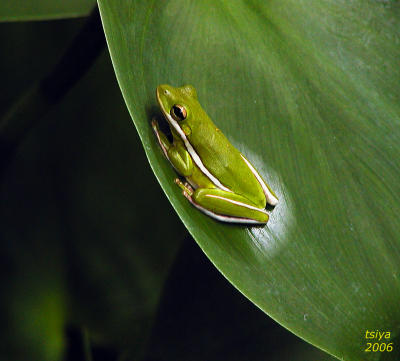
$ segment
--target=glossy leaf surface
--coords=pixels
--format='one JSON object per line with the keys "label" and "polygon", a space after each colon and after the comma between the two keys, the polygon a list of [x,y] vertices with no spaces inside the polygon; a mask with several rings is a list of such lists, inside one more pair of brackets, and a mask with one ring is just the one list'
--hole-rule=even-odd
{"label": "glossy leaf surface", "polygon": [[[301,1],[152,1],[98,0],[108,43],[119,84],[153,170],[174,208],[203,251],[228,280],[253,302],[281,324],[302,338],[339,358],[347,360],[398,359],[398,351],[390,353],[365,352],[367,330],[390,331],[391,342],[398,342],[400,319],[400,258],[399,241],[400,168],[399,164],[400,124],[400,10],[398,2],[359,1],[339,2],[331,0]],[[280,203],[273,212],[268,226],[250,228],[219,223],[205,216],[190,206],[174,183],[175,172],[161,154],[150,126],[151,117],[159,115],[155,99],[155,87],[163,82],[178,86],[188,83],[193,84],[205,109],[221,130],[252,162],[280,197]]]}

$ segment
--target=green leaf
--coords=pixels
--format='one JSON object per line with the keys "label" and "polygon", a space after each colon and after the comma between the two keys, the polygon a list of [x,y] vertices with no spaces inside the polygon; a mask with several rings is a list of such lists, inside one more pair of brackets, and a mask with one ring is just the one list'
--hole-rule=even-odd
{"label": "green leaf", "polygon": [[[153,170],[171,203],[190,232],[208,257],[233,285],[275,320],[302,338],[339,358],[354,360],[398,359],[398,350],[388,353],[365,352],[367,329],[390,333],[390,341],[396,343],[400,328],[399,296],[400,292],[399,210],[400,198],[399,133],[400,121],[400,7],[397,1],[364,1],[340,2],[328,0],[306,2],[297,0],[273,1],[144,1],[98,0],[111,55],[121,89]],[[281,200],[267,226],[249,228],[218,223],[191,207],[173,182],[175,174],[160,152],[149,123],[152,116],[156,115],[155,87],[162,82],[177,86],[187,83],[193,84],[205,109],[231,141],[248,157],[277,193]]]}
{"label": "green leaf", "polygon": [[88,15],[91,10],[96,4],[95,0],[67,0],[69,1],[61,0],[2,0],[0,4],[0,21],[16,21],[39,20],[44,20],[66,18],[84,16]]}

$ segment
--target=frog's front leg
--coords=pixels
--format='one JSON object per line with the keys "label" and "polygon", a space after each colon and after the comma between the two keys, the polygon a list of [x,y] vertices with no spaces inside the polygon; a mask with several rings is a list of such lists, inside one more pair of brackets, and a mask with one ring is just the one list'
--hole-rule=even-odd
{"label": "frog's front leg", "polygon": [[192,159],[182,142],[178,140],[173,143],[170,143],[167,137],[160,129],[157,121],[154,118],[152,122],[152,127],[155,134],[162,150],[165,156],[169,161],[178,173],[183,176],[187,177],[191,175],[193,171],[193,164]]}
{"label": "frog's front leg", "polygon": [[183,194],[193,205],[204,213],[220,221],[235,223],[244,223],[263,224],[267,223],[269,216],[265,209],[257,208],[253,203],[243,196],[230,192],[215,188],[216,189],[198,188],[192,194],[184,190]]}
{"label": "frog's front leg", "polygon": [[191,197],[193,195],[194,191],[193,187],[187,182],[183,183],[178,177],[177,179],[176,177],[175,182],[183,191],[183,193],[185,196],[186,197],[187,195]]}
{"label": "frog's front leg", "polygon": [[160,130],[159,125],[156,119],[154,117],[151,123],[152,127],[157,139],[160,146],[163,152],[165,157],[169,160],[168,155],[168,150],[171,146],[171,144],[168,139],[162,131]]}

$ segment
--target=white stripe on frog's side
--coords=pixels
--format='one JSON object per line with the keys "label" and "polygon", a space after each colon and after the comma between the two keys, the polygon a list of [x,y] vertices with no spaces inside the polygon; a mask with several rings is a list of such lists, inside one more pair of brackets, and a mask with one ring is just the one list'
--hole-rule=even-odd
{"label": "white stripe on frog's side", "polygon": [[203,174],[205,174],[216,187],[220,189],[228,192],[232,192],[230,189],[221,184],[219,180],[209,172],[209,171],[204,165],[201,159],[193,147],[188,140],[185,134],[180,127],[177,121],[174,120],[170,114],[164,113],[164,115],[167,119],[167,120],[174,128],[181,138],[184,143],[187,150],[191,156],[196,165],[199,167]]}
{"label": "white stripe on frog's side", "polygon": [[266,197],[267,203],[268,203],[273,206],[277,205],[278,201],[278,200],[272,193],[259,174],[248,160],[241,154],[242,159],[243,159],[260,184]]}

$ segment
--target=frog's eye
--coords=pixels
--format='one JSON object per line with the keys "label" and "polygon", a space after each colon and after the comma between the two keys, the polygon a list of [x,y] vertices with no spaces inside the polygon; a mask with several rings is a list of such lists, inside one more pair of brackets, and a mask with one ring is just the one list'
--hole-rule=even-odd
{"label": "frog's eye", "polygon": [[187,118],[187,113],[186,109],[182,106],[177,104],[171,108],[170,113],[173,118],[178,121],[181,121]]}

